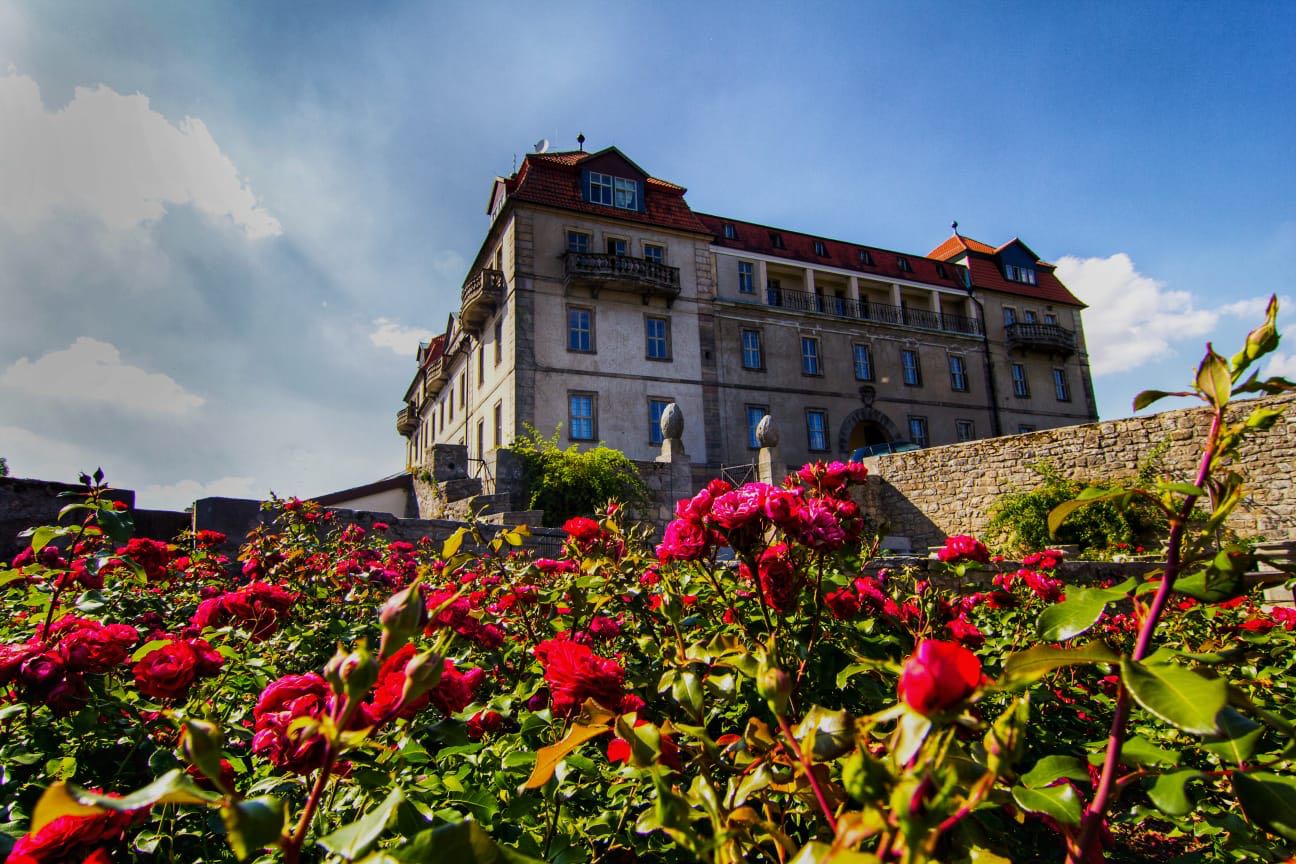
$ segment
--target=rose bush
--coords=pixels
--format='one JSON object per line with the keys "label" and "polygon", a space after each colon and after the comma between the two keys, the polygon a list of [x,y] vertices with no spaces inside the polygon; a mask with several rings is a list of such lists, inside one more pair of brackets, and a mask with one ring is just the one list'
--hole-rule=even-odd
{"label": "rose bush", "polygon": [[1051,549],[1016,563],[995,560],[978,539],[956,535],[926,567],[893,567],[877,558],[852,492],[867,480],[859,465],[813,463],[779,486],[714,482],[679,504],[656,549],[618,506],[568,522],[564,554],[539,560],[524,552],[525,530],[464,529],[443,542],[394,540],[388,525],[337,525],[335,514],[298,498],[268,502],[270,521],[249,536],[234,562],[218,555],[221,539],[200,533],[168,543],[132,537],[131,515],[112,504],[101,476],[89,477],[59,526],[32,526],[28,547],[0,576],[0,826],[10,861],[369,861],[707,861],[1286,860],[1296,839],[1296,784],[1291,766],[1296,612],[1265,606],[1244,577],[1255,555],[1218,531],[1242,496],[1241,473],[1225,464],[1241,436],[1260,434],[1278,418],[1268,406],[1227,415],[1233,394],[1287,389],[1287,383],[1243,375],[1278,340],[1271,315],[1232,362],[1209,353],[1191,390],[1207,401],[1212,419],[1198,475],[1138,489],[1095,489],[1053,511],[1054,528],[1088,502],[1152,505],[1165,519],[1168,557],[1162,568],[1105,584],[1070,584],[1063,555]]}

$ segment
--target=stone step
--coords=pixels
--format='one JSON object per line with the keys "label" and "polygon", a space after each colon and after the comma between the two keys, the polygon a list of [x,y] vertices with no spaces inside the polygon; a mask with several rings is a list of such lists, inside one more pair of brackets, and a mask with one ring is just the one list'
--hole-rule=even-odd
{"label": "stone step", "polygon": [[510,511],[486,514],[481,521],[486,524],[510,526],[525,525],[532,527],[541,527],[543,520],[543,510],[529,510],[527,511]]}

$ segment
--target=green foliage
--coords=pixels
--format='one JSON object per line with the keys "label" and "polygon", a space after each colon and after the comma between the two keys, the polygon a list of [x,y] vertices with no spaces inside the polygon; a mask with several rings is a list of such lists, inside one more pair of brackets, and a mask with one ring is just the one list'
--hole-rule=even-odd
{"label": "green foliage", "polygon": [[[1040,462],[1030,466],[1043,481],[1033,490],[1005,494],[994,504],[986,534],[1002,546],[1013,551],[1037,551],[1060,544],[1073,544],[1078,546],[1082,555],[1092,555],[1110,549],[1118,544],[1153,543],[1156,536],[1156,524],[1150,509],[1136,502],[1125,508],[1117,502],[1101,501],[1080,509],[1070,516],[1053,537],[1049,533],[1048,514],[1059,506],[1077,498],[1086,487],[1085,483],[1065,476],[1052,463]],[[1153,450],[1153,457],[1159,456],[1159,450]]]}
{"label": "green foliage", "polygon": [[621,452],[602,445],[582,450],[575,444],[563,449],[559,444],[559,430],[547,439],[528,423],[523,434],[514,441],[511,449],[522,458],[530,491],[530,508],[543,510],[545,525],[559,526],[572,516],[593,514],[610,500],[616,500],[633,508],[645,505],[649,499],[648,490],[634,463]]}
{"label": "green foliage", "polygon": [[9,476],[9,469],[7,464],[7,460],[3,457],[0,457],[0,477],[5,477]]}

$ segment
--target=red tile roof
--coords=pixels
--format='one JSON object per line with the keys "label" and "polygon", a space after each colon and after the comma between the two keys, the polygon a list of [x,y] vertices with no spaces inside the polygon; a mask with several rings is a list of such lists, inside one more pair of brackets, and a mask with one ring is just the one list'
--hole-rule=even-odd
{"label": "red tile roof", "polygon": [[940,245],[928,253],[928,257],[940,260],[950,260],[970,250],[990,254],[996,251],[991,247],[974,239],[965,237],[955,233]]}
{"label": "red tile roof", "polygon": [[609,152],[605,150],[594,153],[575,151],[535,154],[528,154],[518,172],[505,181],[508,194],[511,199],[622,220],[698,233],[710,233],[684,201],[685,188],[661,179],[648,177],[645,184],[644,197],[645,213],[585,202],[582,196],[581,176],[578,166],[587,159]]}
{"label": "red tile roof", "polygon": [[950,260],[965,254],[963,262],[969,269],[973,287],[997,291],[1053,303],[1059,303],[1084,307],[1084,303],[1074,296],[1055,275],[1053,265],[1036,259],[1036,285],[1009,280],[1005,277],[997,256],[1005,249],[1015,244],[1031,257],[1037,257],[1018,237],[996,248],[956,233],[931,252],[930,257]]}
{"label": "red tile roof", "polygon": [[[708,214],[698,213],[698,217],[715,236],[714,244],[718,246],[853,271],[869,276],[921,282],[949,288],[964,288],[960,272],[956,265],[946,265],[931,258],[831,239]],[[897,260],[901,257],[907,259],[913,271],[902,271]],[[872,265],[861,263],[860,251],[868,251],[872,261]],[[736,236],[733,240],[725,236],[725,225],[733,225]],[[814,246],[816,241],[823,244],[826,255],[817,255]],[[771,234],[781,235],[783,247],[775,247]],[[945,271],[945,275],[939,274],[938,263]]]}

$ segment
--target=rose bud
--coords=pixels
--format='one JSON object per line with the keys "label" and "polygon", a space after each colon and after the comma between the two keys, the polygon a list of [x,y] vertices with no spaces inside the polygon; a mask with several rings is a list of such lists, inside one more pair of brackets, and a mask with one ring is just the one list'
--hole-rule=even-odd
{"label": "rose bud", "polygon": [[975,690],[981,679],[981,664],[975,654],[957,643],[933,640],[923,640],[903,668],[898,687],[898,695],[911,709],[928,716],[949,709],[961,702]]}
{"label": "rose bud", "polygon": [[407,704],[435,688],[440,681],[444,670],[444,660],[440,655],[432,651],[424,651],[411,658],[405,668],[405,680],[401,697],[401,704]]}
{"label": "rose bud", "polygon": [[760,695],[768,701],[771,711],[777,716],[784,716],[793,688],[793,682],[788,673],[778,667],[765,667],[758,672],[757,681],[757,688]]}
{"label": "rose bud", "polygon": [[230,791],[224,787],[221,760],[223,737],[221,729],[217,724],[207,720],[187,719],[183,728],[181,739],[181,749],[185,758],[223,791]]}
{"label": "rose bud", "polygon": [[53,653],[42,653],[27,658],[20,664],[18,676],[27,694],[34,699],[42,699],[47,695],[64,679],[64,663],[58,655]]}
{"label": "rose bud", "polygon": [[393,595],[383,604],[379,616],[382,629],[382,637],[380,645],[380,657],[387,657],[405,645],[410,638],[422,630],[428,623],[428,612],[417,582]]}

